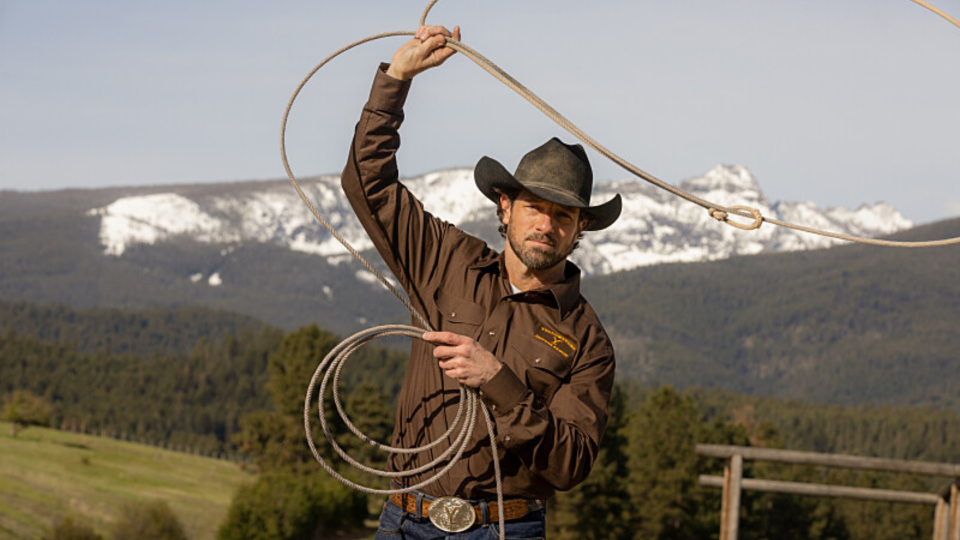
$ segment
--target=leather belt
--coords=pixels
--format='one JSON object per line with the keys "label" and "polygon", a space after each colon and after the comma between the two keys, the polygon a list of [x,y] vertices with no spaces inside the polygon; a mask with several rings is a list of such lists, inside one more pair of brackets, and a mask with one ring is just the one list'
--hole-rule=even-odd
{"label": "leather belt", "polygon": [[[515,499],[504,500],[503,508],[505,521],[509,521],[522,518],[533,511],[541,509],[543,505],[541,500]],[[388,498],[390,503],[410,514],[420,517],[427,517],[429,508],[434,501],[425,497],[421,501],[421,513],[417,515],[416,502],[417,496],[409,493],[393,494]],[[486,502],[488,509],[487,521],[483,520],[482,504],[478,502],[465,501],[474,511],[476,519],[475,523],[481,524],[494,523],[498,522],[500,510],[496,501]]]}

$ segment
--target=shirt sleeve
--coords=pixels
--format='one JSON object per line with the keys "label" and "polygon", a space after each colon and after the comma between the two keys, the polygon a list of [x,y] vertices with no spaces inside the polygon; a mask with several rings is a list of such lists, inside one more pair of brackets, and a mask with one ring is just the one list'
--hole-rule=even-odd
{"label": "shirt sleeve", "polygon": [[398,80],[386,74],[387,64],[380,64],[368,99],[361,114],[350,149],[348,161],[341,177],[341,185],[358,218],[386,263],[408,293],[415,306],[423,312],[425,303],[417,296],[438,266],[440,246],[450,226],[424,210],[422,203],[400,182],[396,158],[400,143],[399,128],[403,121],[403,106],[410,87],[410,81]]}
{"label": "shirt sleeve", "polygon": [[536,475],[560,492],[571,489],[587,478],[598,452],[600,440],[608,420],[608,405],[614,382],[615,359],[612,348],[605,347],[578,363],[570,375],[569,381],[560,386],[548,405],[533,393],[506,364],[490,381],[480,387],[480,396],[495,418],[498,432],[497,439],[498,444],[515,455]]}

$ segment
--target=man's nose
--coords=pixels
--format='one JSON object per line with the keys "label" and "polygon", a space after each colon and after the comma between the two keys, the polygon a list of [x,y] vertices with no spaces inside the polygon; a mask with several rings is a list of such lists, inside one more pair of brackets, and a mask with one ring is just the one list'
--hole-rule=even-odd
{"label": "man's nose", "polygon": [[549,234],[554,230],[555,226],[553,217],[546,213],[542,213],[538,218],[536,222],[536,227],[538,231],[545,234]]}

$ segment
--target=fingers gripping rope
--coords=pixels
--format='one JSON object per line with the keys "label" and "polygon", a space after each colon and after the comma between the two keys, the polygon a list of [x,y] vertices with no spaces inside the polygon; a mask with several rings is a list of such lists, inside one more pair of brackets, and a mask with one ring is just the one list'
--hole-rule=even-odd
{"label": "fingers gripping rope", "polygon": [[[448,433],[422,447],[405,449],[387,446],[374,441],[354,426],[343,409],[338,390],[338,381],[344,365],[354,351],[373,340],[391,336],[400,336],[420,339],[425,329],[432,329],[428,321],[325,220],[302,190],[289,164],[285,144],[287,121],[294,102],[303,88],[315,73],[335,57],[362,44],[382,38],[415,35],[415,31],[396,31],[376,34],[349,44],[329,55],[312,69],[297,86],[288,102],[282,118],[280,137],[281,158],[288,177],[301,199],[317,220],[368,270],[405,306],[422,328],[403,325],[382,326],[362,331],[346,339],[329,353],[319,365],[310,382],[304,404],[304,423],[308,443],[314,456],[327,472],[345,484],[364,492],[378,494],[406,493],[433,483],[449,470],[465,451],[474,430],[478,413],[484,418],[492,447],[496,448],[495,429],[489,413],[474,389],[460,386],[460,407]],[[745,206],[725,207],[700,198],[663,181],[637,167],[598,143],[527,88],[478,52],[451,38],[447,38],[447,46],[459,52],[519,94],[562,127],[587,145],[631,173],[656,186],[706,209],[712,218],[744,230],[757,229],[765,222],[792,229],[848,241],[884,246],[917,248],[960,244],[960,237],[934,241],[904,242],[882,240],[839,234],[781,221],[763,216],[758,209]],[[405,454],[418,453],[433,448],[450,437],[459,426],[454,442],[436,459],[414,470],[394,472],[374,470],[361,464],[347,455],[336,443],[325,421],[323,396],[331,381],[334,403],[347,427],[356,435],[376,448],[389,452]],[[434,476],[418,484],[399,489],[374,489],[359,485],[338,474],[319,454],[312,436],[310,413],[313,393],[321,374],[319,417],[324,434],[336,453],[353,466],[379,476],[398,478],[422,473],[450,458],[448,463]],[[909,0],[937,14],[960,29],[960,22],[923,0]],[[503,503],[502,483],[497,452],[492,452],[499,505]],[[421,15],[420,26],[424,25],[428,14],[438,0],[431,0]],[[731,215],[754,219],[752,223],[744,224],[729,219]],[[500,539],[504,538],[504,515],[500,512]]]}

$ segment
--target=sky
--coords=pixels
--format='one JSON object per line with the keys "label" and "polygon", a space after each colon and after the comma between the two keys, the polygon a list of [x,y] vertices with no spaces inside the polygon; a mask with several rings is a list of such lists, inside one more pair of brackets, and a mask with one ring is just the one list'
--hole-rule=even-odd
{"label": "sky", "polygon": [[[960,29],[908,0],[602,0],[594,2],[563,0],[440,0],[427,22],[463,27],[463,41],[491,59],[600,142],[635,165],[670,183],[701,175],[719,163],[746,165],[771,201],[812,201],[823,207],[888,202],[919,224],[960,215]],[[324,56],[353,40],[388,30],[414,30],[426,2],[410,0],[138,2],[114,0],[0,0],[0,189],[23,191],[216,182],[284,178],[278,144],[281,115],[296,85]],[[482,155],[494,156],[512,171],[523,154],[555,135],[571,143],[573,137],[463,56],[454,56],[444,66],[416,77],[408,100],[399,161],[402,176],[475,164]],[[391,38],[369,43],[336,59],[312,79],[293,108],[287,132],[288,155],[297,176],[338,173],[378,62],[387,61],[405,39]],[[591,151],[597,179],[620,180],[630,175]],[[934,0],[935,6],[960,19],[960,0]]]}

